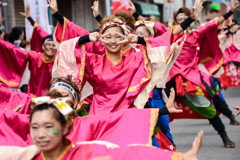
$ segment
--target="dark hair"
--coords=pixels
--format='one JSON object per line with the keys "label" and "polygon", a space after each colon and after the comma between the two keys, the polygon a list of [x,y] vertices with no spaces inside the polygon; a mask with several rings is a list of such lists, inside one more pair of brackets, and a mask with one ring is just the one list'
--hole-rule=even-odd
{"label": "dark hair", "polygon": [[23,40],[20,44],[20,47],[24,48],[28,45],[30,45],[30,42],[28,41]]}
{"label": "dark hair", "polygon": [[44,37],[42,41],[42,44],[44,44],[45,40],[50,38],[53,39],[53,35],[49,35],[45,37]]}
{"label": "dark hair", "polygon": [[181,7],[181,9],[180,7],[178,11],[174,13],[174,19],[176,22],[176,18],[178,14],[183,13],[188,16],[192,15],[191,14],[191,10],[189,8],[185,7]]}
{"label": "dark hair", "polygon": [[133,31],[135,30],[135,19],[132,15],[127,12],[123,10],[118,10],[120,11],[117,11],[113,14],[117,17],[121,17],[124,18],[125,21],[127,26],[128,26],[132,29],[130,30]]}
{"label": "dark hair", "polygon": [[[43,104],[38,105],[34,108],[33,109],[30,114],[30,124],[32,120],[32,118],[34,114],[35,113],[39,111],[48,110],[52,109],[53,111],[54,118],[60,123],[62,127],[65,127],[66,126],[68,121],[69,121],[71,120],[67,120],[62,113],[61,114],[57,108],[56,108],[54,104],[43,103]],[[63,138],[64,142],[66,140],[66,136],[71,132],[72,126],[71,124],[68,128],[69,130],[70,131],[66,133]]]}
{"label": "dark hair", "polygon": [[[50,81],[51,85],[52,85],[58,82],[63,82],[68,84],[76,91],[78,103],[80,100],[81,94],[79,89],[78,86],[79,85],[81,84],[79,83],[80,84],[76,83],[75,81],[72,76],[73,75],[69,75],[66,77],[61,77],[53,78],[51,82]],[[63,97],[61,96],[60,96],[58,97]]]}
{"label": "dark hair", "polygon": [[23,27],[14,27],[9,35],[9,41],[10,43],[14,43],[14,41],[18,39],[20,35],[24,32]]}

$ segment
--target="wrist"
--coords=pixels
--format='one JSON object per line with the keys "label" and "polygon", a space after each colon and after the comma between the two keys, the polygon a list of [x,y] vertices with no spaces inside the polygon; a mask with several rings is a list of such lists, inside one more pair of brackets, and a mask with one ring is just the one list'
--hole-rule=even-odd
{"label": "wrist", "polygon": [[54,14],[58,12],[58,9],[52,9],[52,14]]}

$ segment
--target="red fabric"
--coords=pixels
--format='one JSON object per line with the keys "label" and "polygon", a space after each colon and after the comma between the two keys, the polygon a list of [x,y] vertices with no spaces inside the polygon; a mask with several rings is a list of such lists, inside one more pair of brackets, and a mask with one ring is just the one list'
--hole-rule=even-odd
{"label": "red fabric", "polygon": [[31,43],[31,50],[33,51],[42,53],[43,52],[42,47],[42,43],[43,39],[49,35],[49,33],[45,31],[38,25],[36,27],[35,26],[32,34]]}
{"label": "red fabric", "polygon": [[221,87],[225,89],[229,87],[240,87],[240,67],[235,66],[234,64],[230,62],[231,63],[229,63],[225,65],[223,65],[224,71],[224,72],[220,77]]}
{"label": "red fabric", "polygon": [[155,23],[154,27],[156,30],[157,31],[156,36],[160,36],[164,33],[168,31],[170,31],[170,29],[166,28],[165,25],[160,22],[156,22],[155,20],[154,24]]}
{"label": "red fabric", "polygon": [[162,130],[158,130],[158,134],[154,136],[156,137],[154,138],[156,138],[161,149],[166,149],[172,151],[176,151],[176,148],[175,147],[171,142],[161,131]]}

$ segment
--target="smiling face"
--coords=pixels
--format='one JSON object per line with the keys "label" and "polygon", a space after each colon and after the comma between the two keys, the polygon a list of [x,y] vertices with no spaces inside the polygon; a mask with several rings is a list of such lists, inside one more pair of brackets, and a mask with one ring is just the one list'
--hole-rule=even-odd
{"label": "smiling face", "polygon": [[124,37],[119,36],[117,33],[123,34],[122,29],[120,27],[116,26],[112,27],[110,27],[104,31],[105,32],[101,34],[106,34],[106,36],[102,38],[106,41],[110,43],[108,44],[104,44],[105,48],[106,48],[108,53],[120,53],[123,45],[122,44],[118,44],[116,43],[124,39],[122,38]]}
{"label": "smiling face", "polygon": [[31,120],[31,124],[30,131],[31,137],[34,143],[41,151],[46,152],[52,151],[58,148],[63,146],[63,138],[64,128],[56,118],[57,110],[52,108],[48,108],[50,109],[40,110],[33,113]]}
{"label": "smiling face", "polygon": [[53,41],[50,41],[46,42],[42,45],[43,53],[46,57],[53,58],[55,55],[57,51],[57,49]]}

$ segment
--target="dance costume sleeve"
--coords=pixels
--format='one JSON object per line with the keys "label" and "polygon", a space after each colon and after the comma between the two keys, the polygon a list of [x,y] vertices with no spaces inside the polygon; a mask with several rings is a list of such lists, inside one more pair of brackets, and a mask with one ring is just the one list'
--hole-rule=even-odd
{"label": "dance costume sleeve", "polygon": [[1,63],[0,70],[0,81],[4,82],[8,87],[17,88],[19,87],[24,71],[26,67],[27,61],[26,59],[28,54],[28,51],[22,49],[10,43],[0,39],[0,65]]}

